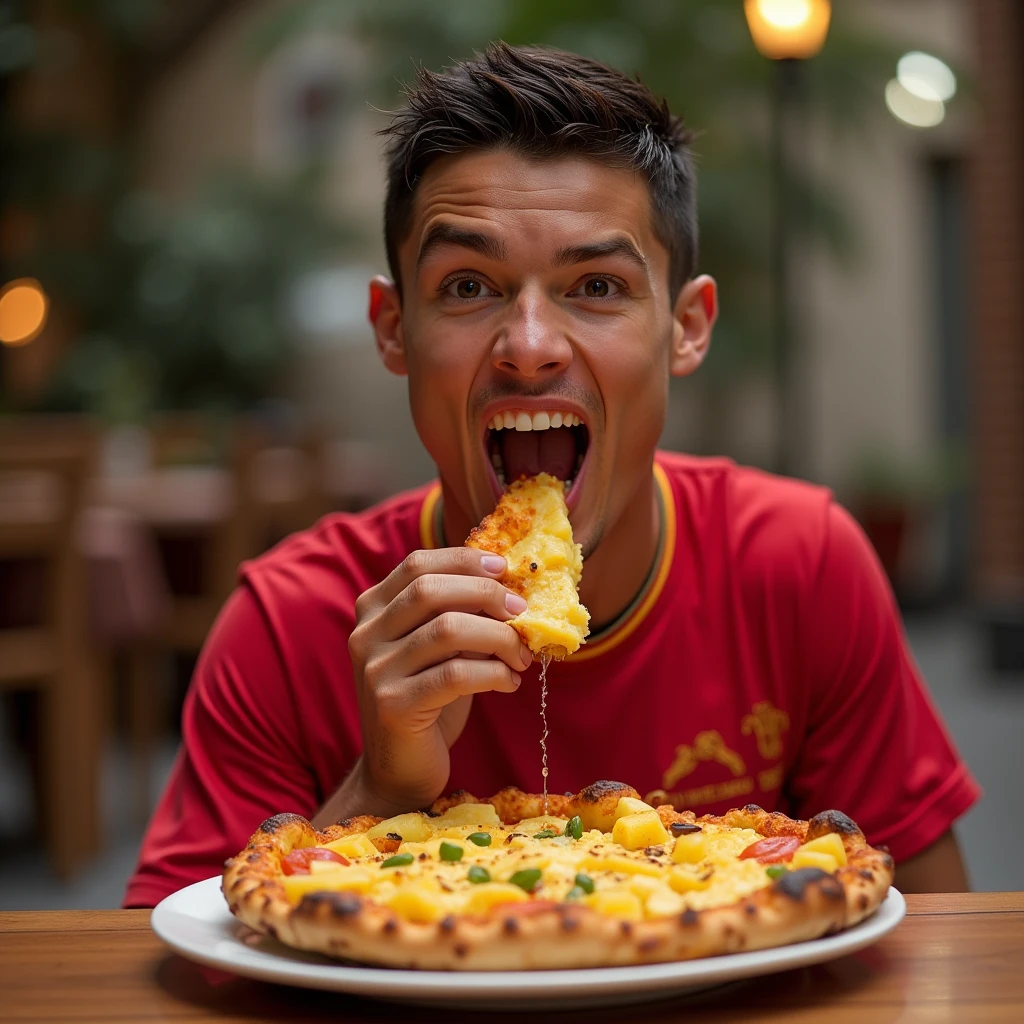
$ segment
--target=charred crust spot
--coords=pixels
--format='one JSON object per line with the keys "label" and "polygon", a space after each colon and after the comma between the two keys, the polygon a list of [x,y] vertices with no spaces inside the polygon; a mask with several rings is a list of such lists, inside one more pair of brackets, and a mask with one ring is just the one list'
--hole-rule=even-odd
{"label": "charred crust spot", "polygon": [[297,822],[301,822],[305,823],[306,819],[297,814],[288,812],[275,815],[265,820],[260,827],[260,831],[266,834],[273,834],[280,829],[290,824]]}
{"label": "charred crust spot", "polygon": [[872,882],[874,881],[874,876],[873,872],[867,869],[860,869],[858,872],[860,878],[864,879],[865,881]]}
{"label": "charred crust spot", "polygon": [[427,809],[422,812],[429,818],[435,818],[440,817],[442,812],[435,811]]}
{"label": "charred crust spot", "polygon": [[869,902],[867,894],[863,892],[859,894],[857,902],[858,908],[862,912],[867,909]]}
{"label": "charred crust spot", "polygon": [[679,919],[681,924],[688,927],[696,925],[699,919],[699,912],[689,907],[684,910]]}
{"label": "charred crust spot", "polygon": [[686,822],[673,822],[670,826],[670,830],[674,836],[677,836],[702,832],[702,827],[698,825]]}
{"label": "charred crust spot", "polygon": [[449,934],[455,929],[456,921],[455,916],[449,914],[442,919],[439,923],[440,930],[444,933]]}
{"label": "charred crust spot", "polygon": [[847,815],[837,810],[826,810],[812,817],[808,824],[808,840],[829,833],[834,833],[851,836],[859,834],[860,830],[856,823]]}
{"label": "charred crust spot", "polygon": [[336,823],[339,827],[348,828],[352,826],[354,818],[347,817],[340,820]]}
{"label": "charred crust spot", "polygon": [[759,805],[755,803],[749,803],[744,806],[743,810],[748,813],[752,814],[762,812],[763,808]]}
{"label": "charred crust spot", "polygon": [[360,897],[352,893],[321,891],[305,895],[299,906],[300,910],[308,910],[314,914],[322,905],[334,916],[338,918],[344,918],[356,914],[360,911],[362,904]]}
{"label": "charred crust spot", "polygon": [[531,562],[530,565],[530,571],[535,573],[538,569],[538,564],[535,562]]}
{"label": "charred crust spot", "polygon": [[580,922],[577,915],[566,913],[561,915],[561,926],[562,930],[568,933],[578,929]]}
{"label": "charred crust spot", "polygon": [[753,901],[749,901],[744,904],[744,911],[748,917],[754,917],[757,915],[758,911],[757,905]]}
{"label": "charred crust spot", "polygon": [[268,935],[269,933],[274,939],[278,939],[278,934],[275,926],[271,924],[267,926]]}
{"label": "charred crust spot", "polygon": [[806,897],[808,887],[815,883],[822,883],[823,891],[826,880],[835,881],[831,875],[819,868],[802,868],[795,870],[789,871],[780,876],[772,885],[773,890],[797,902],[802,902]]}
{"label": "charred crust spot", "polygon": [[620,924],[620,932],[625,936],[631,936],[634,930],[632,922],[623,920]]}
{"label": "charred crust spot", "polygon": [[398,923],[395,918],[388,918],[384,923],[381,930],[386,934],[390,935],[397,931]]}
{"label": "charred crust spot", "polygon": [[638,944],[638,948],[641,952],[646,953],[652,952],[654,950],[660,945],[661,939],[655,935],[642,941]]}
{"label": "charred crust spot", "polygon": [[386,834],[388,839],[392,841],[400,842],[404,839],[399,833],[390,832]]}
{"label": "charred crust spot", "polygon": [[422,861],[427,859],[427,855],[425,852],[421,852],[418,856],[418,860]]}
{"label": "charred crust spot", "polygon": [[644,852],[645,856],[656,862],[657,857],[664,855],[665,851],[663,846],[659,845],[645,847]]}
{"label": "charred crust spot", "polygon": [[591,804],[599,802],[602,798],[615,793],[621,793],[625,794],[633,791],[630,787],[620,782],[605,780],[600,780],[586,787],[579,792],[579,798],[582,803]]}
{"label": "charred crust spot", "polygon": [[246,859],[248,863],[255,863],[259,862],[262,858],[261,854],[257,853],[250,853]]}
{"label": "charred crust spot", "polygon": [[891,869],[894,867],[894,863],[893,859],[889,853],[885,853],[882,859],[883,866],[887,869]]}
{"label": "charred crust spot", "polygon": [[517,919],[513,917],[506,917],[503,923],[503,928],[506,933],[511,935],[519,933],[519,923]]}
{"label": "charred crust spot", "polygon": [[525,837],[525,833],[512,832],[506,837],[505,844],[510,844],[513,838],[520,837]]}
{"label": "charred crust spot", "polygon": [[465,957],[468,952],[468,947],[463,943],[458,943],[453,947],[455,955],[461,958]]}

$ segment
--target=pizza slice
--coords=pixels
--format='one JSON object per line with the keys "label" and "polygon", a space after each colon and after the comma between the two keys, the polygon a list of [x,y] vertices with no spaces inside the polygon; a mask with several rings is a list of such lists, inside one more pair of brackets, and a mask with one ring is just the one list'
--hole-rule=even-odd
{"label": "pizza slice", "polygon": [[573,541],[562,482],[547,473],[515,481],[501,498],[496,508],[471,533],[466,542],[468,546],[506,557],[507,569],[500,582],[527,600],[527,610],[509,621],[533,653],[559,660],[573,653],[583,644],[588,633],[589,613],[580,602],[577,589],[582,573],[582,548]]}

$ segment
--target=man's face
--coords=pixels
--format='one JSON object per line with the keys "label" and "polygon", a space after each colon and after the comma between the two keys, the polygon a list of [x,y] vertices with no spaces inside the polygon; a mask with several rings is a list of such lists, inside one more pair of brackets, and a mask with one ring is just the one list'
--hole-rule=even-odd
{"label": "man's face", "polygon": [[507,481],[543,470],[571,482],[567,498],[575,536],[589,555],[650,475],[651,458],[664,422],[671,351],[682,330],[669,288],[669,255],[653,233],[649,191],[644,177],[581,159],[531,160],[497,150],[449,157],[432,164],[417,189],[411,230],[398,251],[404,290],[396,336],[404,354],[413,417],[421,439],[438,466],[449,503],[455,501],[470,526],[491,512]]}

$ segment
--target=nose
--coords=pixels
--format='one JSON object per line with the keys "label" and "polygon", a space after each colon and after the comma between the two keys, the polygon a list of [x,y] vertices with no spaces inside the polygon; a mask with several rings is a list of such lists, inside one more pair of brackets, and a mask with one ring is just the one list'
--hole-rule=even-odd
{"label": "nose", "polygon": [[560,327],[560,311],[557,305],[540,290],[524,290],[506,308],[506,315],[492,349],[492,361],[495,367],[510,375],[523,379],[533,379],[555,375],[568,367],[573,357],[572,347],[565,333]]}

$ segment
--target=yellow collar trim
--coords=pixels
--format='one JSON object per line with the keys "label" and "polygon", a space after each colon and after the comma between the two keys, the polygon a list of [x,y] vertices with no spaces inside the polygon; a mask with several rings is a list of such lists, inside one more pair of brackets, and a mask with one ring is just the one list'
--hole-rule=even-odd
{"label": "yellow collar trim", "polygon": [[[567,660],[574,662],[588,660],[606,653],[625,641],[641,623],[655,605],[666,583],[674,556],[676,540],[676,516],[674,496],[668,479],[663,469],[655,462],[653,474],[660,493],[663,518],[663,534],[657,566],[649,577],[645,589],[621,618],[582,647]],[[425,550],[440,547],[438,524],[441,512],[441,486],[438,481],[428,492],[421,507],[419,521],[421,545]]]}
{"label": "yellow collar trim", "polygon": [[653,468],[655,480],[659,488],[663,515],[663,536],[657,565],[649,577],[646,589],[619,620],[593,638],[566,660],[573,663],[588,660],[604,654],[621,644],[633,633],[653,608],[665,586],[672,565],[676,540],[676,520],[674,496],[668,479],[663,469],[656,462]]}

